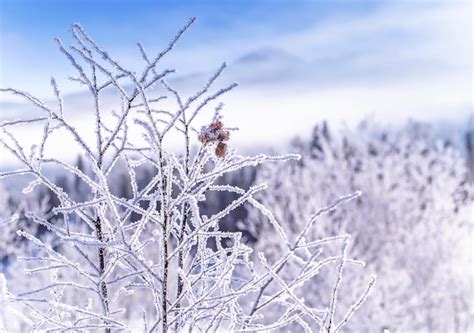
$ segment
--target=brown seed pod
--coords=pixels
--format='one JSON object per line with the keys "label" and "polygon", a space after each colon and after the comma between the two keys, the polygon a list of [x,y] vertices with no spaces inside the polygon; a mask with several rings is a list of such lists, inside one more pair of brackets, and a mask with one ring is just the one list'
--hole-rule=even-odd
{"label": "brown seed pod", "polygon": [[217,134],[217,139],[220,141],[225,141],[229,140],[230,135],[229,131],[220,129]]}
{"label": "brown seed pod", "polygon": [[226,154],[227,150],[227,144],[223,142],[219,142],[216,147],[215,149],[215,153],[217,157],[222,157]]}
{"label": "brown seed pod", "polygon": [[210,124],[209,128],[214,131],[216,131],[222,128],[223,127],[223,123],[219,120],[216,120],[216,121]]}
{"label": "brown seed pod", "polygon": [[198,140],[201,142],[205,144],[206,143],[209,141],[209,135],[206,133],[201,133],[200,135],[199,133]]}

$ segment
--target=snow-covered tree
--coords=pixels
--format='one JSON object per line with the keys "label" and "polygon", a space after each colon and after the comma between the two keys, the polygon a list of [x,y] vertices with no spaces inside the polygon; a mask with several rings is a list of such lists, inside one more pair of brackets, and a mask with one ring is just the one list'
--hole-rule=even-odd
{"label": "snow-covered tree", "polygon": [[[348,257],[349,235],[309,238],[317,217],[360,195],[358,191],[338,199],[301,222],[305,225],[296,238],[287,235],[268,209],[254,198],[267,187],[264,183],[245,188],[225,184],[221,181],[227,173],[264,163],[299,159],[298,155],[270,156],[241,156],[232,149],[231,128],[225,127],[220,113],[223,106],[215,102],[221,95],[235,88],[235,83],[213,91],[213,85],[227,65],[222,64],[197,93],[185,97],[166,80],[175,70],[160,69],[160,60],[167,55],[195,19],[191,19],[178,33],[164,50],[151,57],[139,43],[144,68],[139,71],[131,70],[102,48],[77,23],[72,26],[73,45],[67,47],[57,38],[58,49],[66,56],[76,74],[70,78],[89,91],[91,108],[82,112],[81,117],[89,117],[94,130],[93,139],[73,125],[56,81],[50,80],[57,103],[51,105],[26,92],[6,87],[0,91],[21,97],[38,109],[38,115],[32,118],[4,122],[1,126],[0,144],[23,165],[18,170],[2,172],[1,177],[33,177],[23,192],[27,194],[38,188],[47,188],[56,203],[49,213],[26,212],[28,220],[49,229],[43,236],[24,229],[17,232],[35,247],[22,258],[32,276],[24,279],[30,288],[22,291],[19,279],[2,280],[2,303],[24,307],[30,315],[23,330],[74,331],[178,331],[260,331],[297,325],[308,331],[315,329],[334,333],[342,328],[365,299],[375,280],[360,290],[352,305],[336,316],[340,294],[339,288],[346,266],[363,264]],[[241,232],[224,232],[219,222],[243,204],[251,205],[263,213],[283,246],[278,258],[267,258],[263,253],[252,255],[252,249],[243,244]],[[316,279],[322,268],[334,271],[324,306],[314,307],[298,295],[307,283]],[[47,149],[51,140],[62,140],[71,136],[81,157],[81,166],[77,167]],[[40,123],[44,129],[38,144],[27,150],[15,132],[18,127]],[[227,206],[208,215],[202,214],[201,207],[215,193],[231,192],[236,197]],[[50,164],[70,175],[63,182],[46,171]],[[138,182],[140,171],[145,167],[154,172],[145,184]],[[71,179],[81,184],[80,191],[69,191],[65,184]],[[104,100],[105,93],[115,96],[114,112]],[[299,270],[299,276],[290,276],[284,273],[290,268]],[[334,243],[332,250],[323,253],[321,245]],[[180,139],[180,149],[175,147],[168,138]],[[279,312],[278,316],[269,316],[268,307]],[[126,190],[117,190],[117,176]],[[142,139],[132,139],[138,132]],[[165,99],[173,101],[162,105]],[[213,113],[203,111],[215,108]]]}
{"label": "snow-covered tree", "polygon": [[[379,281],[367,303],[347,328],[357,332],[379,332],[387,329],[391,331],[462,332],[472,329],[473,315],[472,295],[473,291],[472,251],[469,247],[472,240],[474,222],[472,212],[474,196],[472,187],[469,183],[465,159],[450,144],[434,140],[429,127],[418,123],[411,123],[398,130],[382,130],[370,122],[363,122],[355,131],[346,129],[341,133],[331,132],[326,124],[317,126],[310,141],[295,140],[294,147],[304,157],[298,162],[263,166],[257,174],[257,182],[268,181],[269,191],[257,198],[272,210],[286,232],[297,233],[305,227],[303,223],[317,208],[326,203],[337,193],[360,190],[364,193],[351,205],[347,205],[330,214],[312,229],[311,237],[316,238],[322,235],[337,237],[341,233],[351,234],[353,240],[349,248],[355,258],[365,261],[369,270],[379,275]],[[248,225],[256,225],[257,251],[262,250],[277,256],[284,250],[280,243],[274,240],[267,225],[259,223],[260,214],[252,213]],[[340,300],[342,304],[352,302],[351,290],[357,289],[361,279],[347,271],[346,285],[342,285]],[[325,282],[314,280],[314,286],[308,285],[305,293],[317,292]],[[310,303],[319,304],[321,300],[317,297]]]}

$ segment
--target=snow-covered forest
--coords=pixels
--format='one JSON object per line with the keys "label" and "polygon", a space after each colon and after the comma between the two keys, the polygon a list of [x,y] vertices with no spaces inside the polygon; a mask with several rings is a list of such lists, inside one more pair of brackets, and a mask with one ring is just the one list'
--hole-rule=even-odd
{"label": "snow-covered forest", "polygon": [[[0,93],[18,98],[31,105],[37,113],[0,123],[0,150],[16,162],[0,167],[0,331],[12,332],[328,332],[468,332],[474,330],[473,276],[474,130],[469,128],[455,138],[436,134],[429,123],[410,121],[399,127],[383,127],[370,117],[355,127],[338,127],[315,122],[312,134],[250,155],[232,144],[240,123],[228,123],[221,98],[239,87],[234,81],[219,85],[227,64],[217,65],[215,71],[189,95],[173,85],[174,68],[161,66],[196,20],[192,17],[159,53],[151,53],[139,42],[140,68],[129,68],[120,61],[120,56],[103,48],[78,24],[71,25],[72,45],[56,38],[56,44],[71,68],[64,76],[87,92],[88,108],[80,112],[88,127],[76,127],[56,78],[51,78],[51,100],[44,100],[28,92],[1,86]],[[47,148],[62,141],[74,160]],[[33,146],[23,137],[26,129],[34,139]]]}

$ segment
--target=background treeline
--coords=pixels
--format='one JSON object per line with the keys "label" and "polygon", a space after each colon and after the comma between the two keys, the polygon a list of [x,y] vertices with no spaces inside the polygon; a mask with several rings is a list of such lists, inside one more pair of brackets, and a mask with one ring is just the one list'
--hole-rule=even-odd
{"label": "background treeline", "polygon": [[[246,189],[256,183],[267,182],[270,188],[258,197],[273,213],[289,235],[298,235],[306,220],[319,208],[326,205],[339,195],[361,190],[362,196],[323,218],[311,232],[314,238],[349,233],[352,237],[350,253],[356,258],[365,261],[369,270],[377,274],[379,279],[367,304],[357,312],[346,329],[355,331],[380,331],[386,328],[395,331],[418,330],[451,332],[464,332],[472,328],[474,309],[470,296],[473,292],[470,245],[474,223],[472,214],[474,195],[472,183],[474,178],[474,130],[466,131],[457,142],[444,138],[435,137],[429,125],[411,122],[399,129],[385,130],[366,120],[353,130],[333,130],[325,123],[316,125],[309,140],[295,139],[291,144],[291,150],[303,156],[302,160],[243,169],[224,175],[218,182]],[[11,268],[22,251],[24,241],[16,233],[16,229],[26,229],[41,238],[48,238],[48,229],[29,223],[24,211],[34,211],[53,218],[52,208],[59,205],[58,198],[45,187],[39,187],[26,195],[20,195],[17,183],[10,182],[0,190],[0,221],[16,213],[19,222],[2,227],[0,231],[0,270],[8,277],[16,274]],[[220,223],[224,231],[241,231],[246,243],[256,250],[262,251],[270,258],[284,252],[284,245],[261,214],[249,205],[242,205],[228,214]],[[199,203],[203,215],[209,216],[224,209],[239,195],[229,192],[208,192],[206,200]],[[75,176],[57,173],[57,184],[77,202],[87,201],[88,186]],[[115,168],[109,184],[110,192],[121,198],[133,198],[128,170],[124,166]],[[359,274],[349,268],[345,273],[339,302],[349,306],[364,283]],[[300,296],[319,305],[317,299],[329,299],[322,294],[330,292],[330,279],[322,275]],[[143,188],[158,172],[152,166],[136,168],[137,188]],[[81,156],[77,158],[76,167],[85,174],[91,174]],[[284,273],[290,277],[296,270],[289,269]]]}

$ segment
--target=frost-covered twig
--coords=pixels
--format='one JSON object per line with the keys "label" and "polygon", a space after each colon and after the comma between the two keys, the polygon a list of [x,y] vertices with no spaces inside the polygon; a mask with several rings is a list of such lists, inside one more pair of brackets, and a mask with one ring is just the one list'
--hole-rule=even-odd
{"label": "frost-covered twig", "polygon": [[[339,278],[343,269],[336,263],[355,262],[344,255],[322,257],[323,246],[329,248],[346,236],[331,235],[310,240],[307,234],[317,217],[358,196],[358,192],[342,198],[317,213],[296,236],[288,232],[270,209],[256,198],[268,185],[231,186],[224,183],[228,174],[270,162],[284,162],[301,159],[298,154],[241,156],[232,149],[231,127],[225,127],[221,114],[222,104],[213,107],[216,100],[238,86],[235,82],[210,92],[227,65],[222,64],[201,88],[186,98],[163,79],[175,71],[171,69],[159,70],[160,60],[168,54],[195,19],[191,18],[163,51],[153,58],[138,44],[144,63],[140,75],[123,65],[119,59],[106,51],[78,24],[72,25],[73,45],[67,47],[57,38],[58,47],[79,75],[72,80],[87,88],[92,108],[81,115],[94,122],[93,145],[87,133],[75,128],[68,119],[67,109],[55,78],[50,81],[57,105],[55,109],[28,93],[12,89],[0,90],[22,97],[44,112],[47,116],[6,122],[1,125],[1,145],[22,163],[22,169],[0,173],[0,178],[28,175],[34,177],[23,189],[26,196],[46,187],[53,197],[54,206],[46,214],[26,213],[24,218],[47,229],[44,236],[25,230],[17,232],[35,248],[25,260],[29,273],[36,275],[28,290],[21,290],[12,301],[31,310],[32,330],[64,331],[85,330],[137,330],[133,323],[143,323],[145,331],[179,331],[184,329],[249,331],[287,328],[293,325],[307,329],[323,325],[323,315],[329,314],[333,323],[340,277],[336,282],[329,310],[309,306],[298,292],[324,268],[336,264]],[[251,205],[263,214],[268,225],[276,231],[286,251],[277,260],[255,260],[252,249],[244,243],[242,233],[224,230],[222,221],[243,205]],[[61,128],[76,141],[73,148],[81,155],[81,165],[76,166],[49,151],[50,138]],[[26,151],[14,133],[18,126],[38,123],[44,125],[39,150]],[[219,209],[204,215],[203,203],[213,202],[211,196],[225,191],[232,194],[232,200]],[[44,170],[51,165],[59,167],[75,185],[73,190]],[[119,111],[110,111],[105,107],[104,88],[114,97]],[[198,132],[196,123],[205,108],[215,108]],[[180,149],[168,148],[168,138],[176,134],[183,140]],[[339,325],[343,325],[366,298],[367,290]],[[281,306],[284,312],[276,319],[266,312],[274,306]],[[144,140],[139,144],[130,139],[132,132],[141,133]],[[176,105],[165,110],[159,106],[165,98]],[[299,277],[288,276],[287,270],[298,266]],[[164,95],[153,89],[159,82],[165,90]],[[125,184],[125,189],[117,192],[117,183]],[[151,176],[143,182],[143,170]],[[7,219],[1,225],[14,223]]]}

